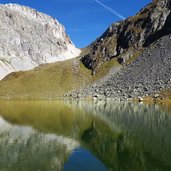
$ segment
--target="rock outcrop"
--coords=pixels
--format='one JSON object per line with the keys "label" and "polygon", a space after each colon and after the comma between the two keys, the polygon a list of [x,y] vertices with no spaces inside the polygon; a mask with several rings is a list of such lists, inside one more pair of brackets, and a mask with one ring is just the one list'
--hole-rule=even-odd
{"label": "rock outcrop", "polygon": [[128,59],[136,55],[141,53],[145,47],[147,47],[158,39],[167,34],[171,33],[171,0],[152,0],[154,1],[141,10],[138,14],[123,21],[116,23],[112,24],[101,37],[100,37],[89,46],[89,53],[82,58],[82,62],[84,63],[86,67],[94,71],[96,71],[100,64],[113,58],[117,58],[120,63],[124,63]]}
{"label": "rock outcrop", "polygon": [[22,70],[27,70],[32,69],[37,66],[44,63],[49,63],[69,59],[78,56],[81,51],[75,47],[66,33],[64,27],[55,19],[45,14],[39,12],[35,10],[28,7],[22,6],[15,4],[8,4],[6,5],[0,5],[0,58],[0,79],[12,72]]}
{"label": "rock outcrop", "polygon": [[[106,77],[106,79],[101,80],[89,87],[87,87],[78,92],[80,98],[84,98],[91,97],[103,99],[104,98],[110,98],[118,100],[120,99],[123,100],[147,96],[151,95],[158,96],[157,94],[161,91],[171,87],[171,34],[163,37],[153,44],[147,49],[143,52],[141,56],[138,57],[135,61],[128,65],[123,67],[122,70],[117,73],[114,73]],[[75,97],[75,93],[73,93],[74,98]]]}
{"label": "rock outcrop", "polygon": [[[132,17],[118,23],[113,24],[102,36],[90,45],[90,53],[83,57],[82,60],[85,65],[94,72],[98,69],[100,70],[100,64],[113,58],[117,58],[119,62],[123,63],[125,62],[122,69],[116,73],[110,73],[104,78],[93,85],[85,88],[78,92],[71,93],[70,96],[84,98],[90,97],[103,99],[104,98],[120,99],[125,100],[134,98],[138,98],[143,101],[143,97],[151,95],[155,98],[159,98],[159,93],[171,87],[171,0],[155,0],[144,8],[134,17]],[[138,55],[132,62],[126,60],[129,58]]]}

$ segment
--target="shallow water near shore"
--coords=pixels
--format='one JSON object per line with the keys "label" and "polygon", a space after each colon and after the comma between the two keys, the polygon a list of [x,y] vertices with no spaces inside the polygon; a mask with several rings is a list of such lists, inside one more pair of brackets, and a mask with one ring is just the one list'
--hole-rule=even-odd
{"label": "shallow water near shore", "polygon": [[45,171],[49,170],[70,171],[157,171],[171,171],[171,113],[166,106],[160,106],[152,104],[138,104],[127,102],[103,101],[31,101],[0,101],[0,170],[7,171]]}

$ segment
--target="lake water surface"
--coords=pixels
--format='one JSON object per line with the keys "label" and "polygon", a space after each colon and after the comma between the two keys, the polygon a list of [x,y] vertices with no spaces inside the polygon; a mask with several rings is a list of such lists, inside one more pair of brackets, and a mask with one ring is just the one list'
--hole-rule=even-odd
{"label": "lake water surface", "polygon": [[171,113],[168,107],[155,105],[135,104],[131,103],[107,101],[108,102],[98,101],[39,101],[0,101],[0,171],[171,171]]}

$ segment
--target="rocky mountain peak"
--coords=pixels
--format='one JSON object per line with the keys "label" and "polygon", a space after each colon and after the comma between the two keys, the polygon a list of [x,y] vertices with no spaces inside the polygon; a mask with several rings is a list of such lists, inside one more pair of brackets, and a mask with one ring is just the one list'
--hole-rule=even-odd
{"label": "rocky mountain peak", "polygon": [[[68,38],[68,40],[69,40],[68,36],[66,35],[64,26],[60,24],[59,23],[57,20],[49,16],[29,7],[23,6],[16,4],[5,4],[4,7],[7,11],[6,12],[7,16],[9,13],[9,17],[11,16],[12,18],[12,15],[10,15],[11,11],[13,13],[17,13],[23,15],[25,19],[26,18],[41,24],[46,26],[48,31],[48,28],[52,27],[58,31],[58,35],[57,33],[56,35],[54,31],[54,36],[57,38],[63,38],[65,41]],[[50,29],[49,30],[50,32]]]}
{"label": "rocky mountain peak", "polygon": [[165,7],[169,7],[171,5],[171,1],[169,0],[153,0],[152,3],[152,4],[156,4],[157,6],[162,8]]}
{"label": "rocky mountain peak", "polygon": [[145,7],[138,13],[135,16],[127,18],[126,20],[113,24],[105,31],[103,35],[93,42],[89,47],[89,52],[82,58],[82,62],[90,69],[92,69],[94,73],[100,65],[100,64],[113,58],[117,58],[120,63],[124,62],[137,54],[142,53],[143,49],[147,47],[158,39],[167,34],[171,34],[171,0],[154,0],[150,4]]}
{"label": "rocky mountain peak", "polygon": [[0,38],[1,36],[0,45],[0,79],[12,72],[22,70],[27,70],[32,69],[37,66],[44,63],[49,63],[69,59],[77,56],[80,54],[80,50],[75,47],[66,33],[64,27],[55,19],[34,9],[25,6],[21,6],[17,4],[6,4],[4,5],[0,5]]}

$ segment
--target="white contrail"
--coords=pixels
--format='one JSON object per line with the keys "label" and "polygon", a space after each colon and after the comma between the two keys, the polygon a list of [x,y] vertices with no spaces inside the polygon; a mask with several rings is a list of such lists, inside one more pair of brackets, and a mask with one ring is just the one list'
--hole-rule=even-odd
{"label": "white contrail", "polygon": [[116,11],[109,7],[97,0],[94,1],[96,2],[102,6],[106,9],[111,12],[116,16],[123,20],[127,19]]}

